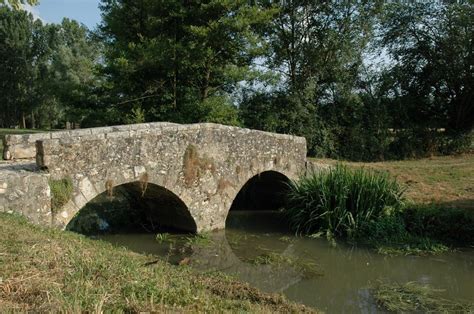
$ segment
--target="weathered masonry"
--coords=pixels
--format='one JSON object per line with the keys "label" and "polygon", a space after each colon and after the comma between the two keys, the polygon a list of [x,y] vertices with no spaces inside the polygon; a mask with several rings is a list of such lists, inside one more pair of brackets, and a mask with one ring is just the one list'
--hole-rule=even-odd
{"label": "weathered masonry", "polygon": [[[154,123],[28,135],[9,136],[4,139],[10,161],[0,164],[0,211],[19,212],[35,223],[64,228],[83,207],[101,193],[112,193],[115,187],[126,185],[133,187],[145,202],[151,202],[171,193],[180,202],[163,211],[162,218],[168,225],[192,230],[197,232],[224,228],[228,212],[238,193],[249,180],[262,174],[274,173],[294,180],[304,173],[306,160],[306,142],[304,138],[207,123],[203,124],[181,125],[166,123]],[[62,208],[51,212],[51,194],[48,181],[66,179],[72,182],[73,190],[70,200]],[[19,163],[19,158],[29,158],[35,156],[36,163],[27,159]]]}

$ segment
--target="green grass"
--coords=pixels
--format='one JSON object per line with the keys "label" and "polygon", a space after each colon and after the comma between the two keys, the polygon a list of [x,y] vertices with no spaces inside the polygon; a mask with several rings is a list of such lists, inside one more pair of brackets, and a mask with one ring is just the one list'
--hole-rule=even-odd
{"label": "green grass", "polygon": [[397,182],[386,174],[362,169],[353,170],[339,164],[332,168],[303,177],[298,181],[291,182],[285,214],[289,221],[290,228],[299,234],[310,234],[322,232],[337,237],[350,237],[357,233],[361,226],[390,212],[399,209],[403,203],[403,190]]}
{"label": "green grass", "polygon": [[[466,208],[474,211],[474,165],[474,153],[449,156],[435,157],[413,160],[378,162],[369,163],[355,162],[344,162],[344,164],[352,168],[367,168],[387,172],[406,188],[406,197],[412,202],[418,204],[434,204],[446,208]],[[323,164],[335,165],[338,161],[326,159],[311,159],[314,161]]]}
{"label": "green grass", "polygon": [[116,247],[104,242],[91,240],[73,233],[43,228],[28,224],[25,219],[12,215],[0,214],[0,275],[0,312],[144,312],[226,312],[309,312],[313,310],[288,302],[283,296],[266,294],[246,285],[217,274],[200,274],[187,267],[173,266],[154,257],[138,254]]}
{"label": "green grass", "polygon": [[71,178],[65,178],[58,180],[49,180],[49,184],[51,191],[51,209],[53,213],[57,213],[71,198],[73,193],[73,184]]}
{"label": "green grass", "polygon": [[454,247],[467,247],[474,246],[474,212],[465,208],[448,208],[444,206],[436,205],[413,204],[412,202],[404,202],[403,189],[395,180],[390,178],[387,173],[365,168],[350,168],[338,164],[334,167],[311,175],[292,183],[286,213],[291,228],[297,233],[317,237],[325,236],[335,245],[335,240],[340,239],[370,246],[380,253],[390,255],[426,255],[443,253]]}
{"label": "green grass", "polygon": [[402,313],[471,313],[474,309],[473,305],[466,302],[455,300],[450,300],[442,297],[443,290],[435,289],[428,285],[424,285],[413,282],[409,282],[404,284],[394,283],[389,283],[380,281],[371,288],[371,293],[379,306],[391,312]]}

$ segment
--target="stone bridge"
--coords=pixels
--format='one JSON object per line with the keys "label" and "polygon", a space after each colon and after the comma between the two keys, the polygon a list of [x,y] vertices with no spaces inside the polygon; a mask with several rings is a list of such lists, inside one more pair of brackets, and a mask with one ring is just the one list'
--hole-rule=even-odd
{"label": "stone bridge", "polygon": [[[151,123],[144,124],[75,130],[27,135],[12,135],[4,137],[5,157],[11,160],[0,163],[0,211],[21,213],[35,223],[64,228],[83,207],[102,193],[113,195],[114,188],[126,186],[151,207],[157,202],[161,205],[157,210],[164,225],[198,232],[225,228],[226,217],[239,191],[253,178],[268,180],[296,179],[306,171],[306,142],[304,138],[207,123],[201,124],[181,125],[169,123]],[[72,192],[68,202],[60,208],[51,208],[50,182],[65,180],[72,182]]]}

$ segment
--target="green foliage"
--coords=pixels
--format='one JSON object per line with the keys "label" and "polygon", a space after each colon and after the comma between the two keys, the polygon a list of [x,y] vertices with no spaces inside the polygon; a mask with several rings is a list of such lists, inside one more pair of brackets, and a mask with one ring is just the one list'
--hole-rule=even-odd
{"label": "green foliage", "polygon": [[227,125],[240,126],[241,124],[239,120],[238,111],[237,107],[231,103],[228,98],[221,96],[213,96],[204,100],[200,106],[201,114],[201,118],[197,121],[217,123]]}
{"label": "green foliage", "polygon": [[145,112],[141,107],[137,106],[137,107],[132,108],[131,113],[126,115],[125,121],[127,124],[144,123],[145,121]]}
{"label": "green foliage", "polygon": [[449,243],[455,243],[456,245],[469,246],[474,245],[474,213],[468,209],[443,207],[439,205],[410,205],[403,211],[403,217],[407,230],[411,233],[418,236],[434,238]]}
{"label": "green foliage", "polygon": [[33,19],[32,15],[22,11],[17,11],[1,6],[0,11],[0,75],[3,79],[0,85],[0,100],[4,110],[0,111],[0,127],[10,127],[17,126],[35,128],[55,128],[59,126],[63,126],[65,121],[80,122],[83,116],[77,114],[81,108],[87,107],[98,98],[96,93],[98,83],[95,68],[97,64],[100,46],[94,39],[90,37],[87,28],[74,21],[65,18],[61,24],[49,24],[43,25],[41,21]]}
{"label": "green foliage", "polygon": [[58,180],[49,180],[49,184],[51,191],[51,208],[54,213],[58,212],[72,197],[73,189],[72,178],[65,178]]}
{"label": "green foliage", "polygon": [[[474,122],[472,59],[473,13],[471,2],[394,2],[368,1],[346,2],[217,0],[182,2],[174,0],[155,1],[105,0],[100,3],[103,19],[98,32],[92,33],[76,21],[65,19],[59,24],[43,24],[25,12],[0,6],[0,127],[59,128],[69,121],[88,127],[150,121],[171,121],[181,123],[212,122],[304,136],[307,140],[309,156],[366,161],[409,158],[465,152],[471,148]],[[6,0],[16,9],[23,3],[37,3],[33,0]],[[374,56],[384,60],[381,65],[371,61]]]}
{"label": "green foliage", "polygon": [[205,233],[200,233],[195,235],[194,235],[187,237],[186,236],[186,241],[185,245],[188,246],[194,246],[203,247],[213,245],[213,242],[209,234]]}
{"label": "green foliage", "polygon": [[290,226],[295,232],[303,234],[312,234],[320,231],[339,237],[350,237],[355,235],[362,226],[392,211],[400,208],[403,203],[403,190],[395,180],[391,178],[385,173],[379,173],[363,169],[352,170],[340,164],[333,168],[312,174],[290,184],[289,199],[287,207],[285,211],[289,221]]}
{"label": "green foliage", "polygon": [[155,238],[157,242],[161,243],[168,242],[170,238],[170,234],[168,233],[158,233]]}
{"label": "green foliage", "polygon": [[245,126],[252,128],[271,132],[275,132],[303,136],[307,139],[309,155],[321,157],[335,155],[335,144],[333,134],[329,131],[329,127],[318,114],[313,105],[310,109],[303,102],[284,91],[273,91],[272,93],[266,92],[260,92],[249,95],[245,95],[240,106],[240,116]]}
{"label": "green foliage", "polygon": [[130,111],[130,106],[138,102],[145,112],[147,119],[183,122],[214,121],[229,124],[237,124],[236,111],[228,102],[223,102],[219,95],[227,95],[237,88],[237,82],[253,78],[255,70],[251,69],[252,61],[258,56],[262,55],[263,48],[262,39],[256,29],[271,18],[272,10],[263,8],[258,4],[242,0],[234,1],[213,0],[209,1],[180,2],[172,0],[139,2],[126,0],[115,1],[107,0],[101,4],[104,19],[101,28],[101,36],[106,40],[105,71],[113,87],[112,91],[121,104],[119,110],[126,112]]}
{"label": "green foliage", "polygon": [[[386,4],[381,24],[381,33],[379,45],[387,51],[392,61],[385,73],[383,92],[392,108],[393,126],[401,131],[395,141],[398,146],[394,151],[402,150],[401,157],[437,152],[454,151],[464,148],[471,143],[462,143],[455,139],[469,133],[474,125],[474,107],[472,103],[474,80],[472,73],[473,56],[472,51],[472,39],[474,35],[472,3],[466,2],[441,3],[429,2],[411,2]],[[444,146],[445,139],[451,144]]]}
{"label": "green foliage", "polygon": [[22,6],[22,5],[26,4],[33,5],[37,5],[39,2],[39,0],[0,0],[0,4],[9,4],[13,8],[16,10],[20,10]]}
{"label": "green foliage", "polygon": [[43,53],[37,39],[41,26],[41,22],[34,22],[32,16],[23,11],[12,10],[5,6],[0,6],[0,76],[2,79],[0,83],[0,101],[2,104],[2,109],[0,112],[0,127],[7,127],[16,126],[21,124],[22,128],[26,128],[24,121],[25,117],[30,111],[34,109],[33,102],[35,99],[35,92],[33,84],[37,75],[37,68],[32,61],[36,58],[41,57]]}
{"label": "green foliage", "polygon": [[357,233],[354,237],[356,241],[371,246],[379,253],[387,255],[419,255],[438,254],[450,250],[446,245],[429,237],[411,232],[407,228],[405,218],[402,211],[393,213],[386,214],[378,218],[365,223],[360,227]]}

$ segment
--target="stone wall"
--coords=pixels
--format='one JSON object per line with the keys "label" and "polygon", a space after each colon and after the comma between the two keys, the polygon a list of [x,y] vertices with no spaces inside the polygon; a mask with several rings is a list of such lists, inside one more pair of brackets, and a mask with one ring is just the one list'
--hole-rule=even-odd
{"label": "stone wall", "polygon": [[15,134],[3,136],[4,154],[3,158],[6,160],[25,159],[30,159],[35,158],[36,152],[36,141],[43,140],[87,136],[89,135],[104,134],[116,132],[124,132],[136,130],[160,128],[165,125],[175,125],[177,124],[166,122],[158,122],[154,123],[147,123],[126,125],[122,125],[106,127],[79,129],[59,131],[17,135]]}
{"label": "stone wall", "polygon": [[64,227],[83,206],[98,195],[117,186],[137,181],[143,185],[152,184],[163,187],[171,192],[184,202],[199,231],[225,228],[225,219],[235,197],[245,183],[254,176],[266,171],[276,171],[291,179],[296,179],[305,172],[306,150],[306,142],[304,138],[212,124],[176,125],[163,124],[150,128],[138,128],[120,131],[85,134],[80,136],[44,139],[37,142],[37,164],[40,168],[48,171],[53,179],[71,178],[74,186],[74,194],[72,200],[53,219],[57,226]]}
{"label": "stone wall", "polygon": [[49,175],[44,173],[36,172],[36,165],[31,163],[0,163],[0,212],[16,213],[24,215],[31,221],[38,224],[47,225],[51,225],[51,204],[50,189],[48,183]]}

